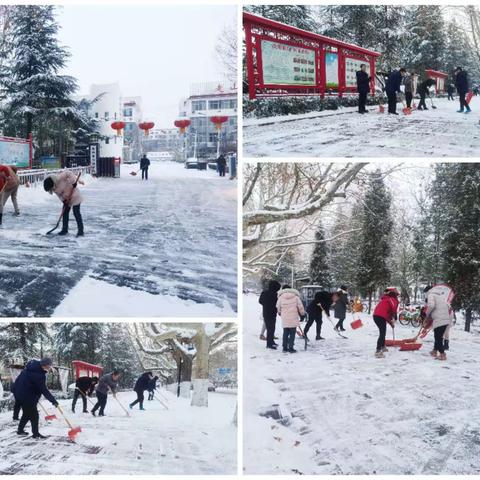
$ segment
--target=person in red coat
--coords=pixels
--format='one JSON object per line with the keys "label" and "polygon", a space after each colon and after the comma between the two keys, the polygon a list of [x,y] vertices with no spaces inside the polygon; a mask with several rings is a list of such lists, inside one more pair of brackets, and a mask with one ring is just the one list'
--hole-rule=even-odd
{"label": "person in red coat", "polygon": [[375,308],[373,314],[373,319],[379,330],[379,334],[375,356],[378,358],[383,358],[386,351],[385,342],[387,323],[394,329],[394,323],[397,315],[397,311],[399,303],[398,297],[398,293],[396,289],[387,289],[379,302]]}

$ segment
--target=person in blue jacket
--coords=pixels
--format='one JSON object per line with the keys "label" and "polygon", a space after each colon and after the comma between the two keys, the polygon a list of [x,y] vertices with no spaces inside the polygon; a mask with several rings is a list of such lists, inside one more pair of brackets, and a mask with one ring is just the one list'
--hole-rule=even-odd
{"label": "person in blue jacket", "polygon": [[135,384],[134,389],[137,395],[137,399],[128,406],[132,409],[138,402],[139,404],[139,410],[146,410],[143,408],[144,396],[144,391],[148,390],[150,383],[153,378],[153,372],[145,372],[138,378]]}
{"label": "person in blue jacket", "polygon": [[403,77],[407,74],[405,68],[400,68],[399,70],[395,70],[388,76],[386,84],[385,89],[388,99],[388,113],[390,114],[399,115],[396,111],[397,100],[397,96],[396,94],[401,92],[401,89],[400,89]]}
{"label": "person in blue jacket", "polygon": [[47,373],[52,367],[52,358],[45,358],[39,361],[35,360],[29,361],[24,369],[15,381],[14,394],[20,405],[22,410],[22,416],[19,423],[17,433],[19,435],[29,435],[24,429],[29,421],[31,424],[33,438],[40,439],[48,438],[39,433],[39,414],[37,408],[38,403],[42,395],[57,408],[58,402],[50,392],[46,385],[46,377]]}
{"label": "person in blue jacket", "polygon": [[467,103],[465,98],[468,92],[469,88],[468,76],[466,71],[464,71],[460,66],[455,69],[455,84],[459,97],[460,104],[460,108],[456,113],[470,113],[471,109]]}

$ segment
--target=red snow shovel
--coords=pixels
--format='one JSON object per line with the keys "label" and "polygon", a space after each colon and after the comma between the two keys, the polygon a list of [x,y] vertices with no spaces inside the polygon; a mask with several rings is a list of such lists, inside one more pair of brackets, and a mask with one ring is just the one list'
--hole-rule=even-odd
{"label": "red snow shovel", "polygon": [[420,343],[406,343],[404,342],[400,347],[399,351],[410,351],[419,350],[422,346],[424,344]]}
{"label": "red snow shovel", "polygon": [[81,427],[74,427],[65,415],[63,411],[59,405],[57,405],[57,408],[66,422],[70,429],[68,433],[68,438],[69,436],[70,440],[75,441],[77,434],[81,432],[82,431]]}
{"label": "red snow shovel", "polygon": [[381,113],[381,114],[385,113],[385,109],[384,105],[379,105],[379,113]]}
{"label": "red snow shovel", "polygon": [[44,419],[47,421],[49,421],[57,419],[57,416],[54,414],[48,414],[48,412],[41,402],[38,402],[42,410],[44,411],[45,415]]}
{"label": "red snow shovel", "polygon": [[467,105],[469,105],[470,102],[473,97],[473,91],[469,91],[466,96],[465,100]]}
{"label": "red snow shovel", "polygon": [[357,319],[350,323],[352,329],[357,329],[363,327],[363,323],[362,323],[361,319]]}

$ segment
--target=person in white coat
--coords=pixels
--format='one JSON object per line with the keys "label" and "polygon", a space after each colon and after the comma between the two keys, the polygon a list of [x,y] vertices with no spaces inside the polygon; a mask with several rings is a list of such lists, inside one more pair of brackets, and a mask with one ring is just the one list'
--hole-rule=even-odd
{"label": "person in white coat", "polygon": [[433,350],[431,352],[432,357],[439,360],[447,360],[445,352],[444,336],[448,327],[453,323],[453,311],[450,304],[452,297],[452,289],[446,285],[438,285],[433,287],[426,287],[425,290],[427,294],[426,304],[427,302],[426,318],[431,321],[435,341]]}

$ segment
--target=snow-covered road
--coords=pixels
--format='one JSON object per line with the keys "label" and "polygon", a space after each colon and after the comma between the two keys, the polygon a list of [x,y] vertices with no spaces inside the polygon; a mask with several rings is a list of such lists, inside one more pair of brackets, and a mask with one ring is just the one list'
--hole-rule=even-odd
{"label": "snow-covered road", "polygon": [[[435,99],[436,110],[415,111],[410,115],[402,115],[402,105],[398,104],[399,116],[378,113],[378,107],[369,106],[370,114],[359,115],[354,108],[344,108],[335,112],[331,111],[279,118],[274,117],[263,119],[245,119],[243,131],[243,152],[246,157],[391,157],[399,158],[408,157],[477,157],[480,149],[480,97],[474,97],[471,102],[473,112],[467,115],[457,113],[458,101],[450,102],[445,99]],[[294,121],[283,121],[287,118]]]}
{"label": "snow-covered road", "polygon": [[[168,400],[166,411],[158,401],[145,401],[146,411],[133,410],[130,418],[126,416],[114,399],[109,397],[105,417],[100,418],[81,413],[81,400],[77,406],[77,414],[70,413],[70,400],[60,402],[73,424],[82,428],[82,432],[77,436],[76,443],[71,443],[66,436],[68,429],[63,421],[54,420],[46,424],[41,413],[41,433],[50,437],[44,441],[15,435],[16,423],[11,420],[11,412],[0,413],[0,474],[74,475],[123,475],[142,474],[146,475],[171,474],[181,475],[236,474],[236,429],[233,424],[236,396],[218,393],[209,393],[209,408],[191,407],[189,399],[177,398],[169,392],[162,391]],[[132,392],[117,395],[124,405],[131,401],[137,396]],[[51,414],[54,409],[48,402],[44,401]]]}
{"label": "snow-covered road", "polygon": [[[480,422],[478,368],[480,336],[463,332],[460,323],[451,331],[451,346],[447,362],[434,361],[429,354],[433,341],[432,334],[426,337],[423,348],[416,352],[403,352],[391,347],[384,360],[374,358],[377,329],[369,315],[363,315],[364,327],[355,331],[348,327],[347,340],[337,336],[327,320],[321,333],[327,340],[312,342],[312,348],[304,352],[302,339],[296,339],[297,354],[268,350],[258,338],[260,327],[260,310],[256,296],[248,295],[244,298],[244,460],[246,473],[251,474],[407,474],[480,474]],[[283,413],[285,425],[272,418],[259,415],[276,403]],[[398,325],[397,338],[413,337],[415,329]],[[280,319],[277,323],[277,335],[281,337]]]}
{"label": "snow-covered road", "polygon": [[82,190],[85,200],[81,207],[85,225],[85,238],[75,239],[76,227],[72,214],[70,222],[70,236],[44,235],[56,222],[62,205],[57,198],[46,194],[41,187],[19,190],[19,200],[22,216],[11,217],[11,204],[7,205],[0,234],[0,316],[227,316],[233,316],[236,310],[237,296],[236,182],[217,177],[212,171],[185,170],[180,163],[153,163],[150,170],[150,180],[145,182],[128,174],[135,166],[123,166],[121,179],[90,179]]}

